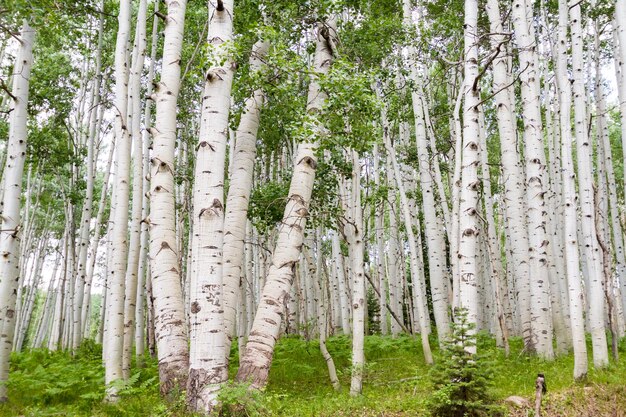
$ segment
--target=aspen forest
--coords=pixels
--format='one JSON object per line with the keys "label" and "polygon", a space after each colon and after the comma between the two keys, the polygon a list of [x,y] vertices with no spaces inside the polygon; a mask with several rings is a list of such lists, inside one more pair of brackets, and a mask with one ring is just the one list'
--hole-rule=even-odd
{"label": "aspen forest", "polygon": [[459,416],[626,416],[626,0],[0,0],[0,416]]}

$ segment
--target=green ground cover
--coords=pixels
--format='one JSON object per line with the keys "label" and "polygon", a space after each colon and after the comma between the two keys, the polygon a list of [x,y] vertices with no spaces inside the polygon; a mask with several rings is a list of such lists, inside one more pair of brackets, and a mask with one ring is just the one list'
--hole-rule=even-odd
{"label": "green ground cover", "polygon": [[[367,362],[363,395],[356,398],[349,397],[351,341],[346,337],[333,337],[328,340],[328,348],[334,358],[342,385],[342,392],[335,392],[330,384],[326,367],[317,342],[290,337],[281,339],[277,346],[268,386],[264,393],[253,395],[247,394],[245,388],[233,385],[224,390],[223,398],[228,406],[223,411],[224,416],[234,412],[247,416],[427,416],[427,404],[433,393],[428,367],[424,362],[419,340],[408,336],[392,337],[367,336],[365,344]],[[64,352],[30,351],[14,354],[9,382],[9,401],[0,407],[0,416],[187,416],[184,410],[184,394],[170,404],[159,398],[156,360],[148,359],[141,368],[136,366],[129,382],[121,387],[119,403],[104,404],[104,374],[100,347],[87,342],[74,357]],[[567,355],[550,362],[523,354],[521,340],[511,340],[511,354],[507,359],[492,339],[480,336],[478,342],[479,351],[486,352],[491,359],[494,396],[501,400],[513,394],[532,399],[536,374],[541,371],[547,377],[548,393],[544,403],[549,415],[576,416],[625,415],[626,411],[626,346],[624,340],[620,346],[621,360],[604,370],[591,370],[586,381],[576,383],[572,380],[573,356]],[[233,374],[238,364],[235,349],[231,363]],[[511,415],[526,415],[525,411],[510,410]],[[590,406],[597,410],[584,414]]]}

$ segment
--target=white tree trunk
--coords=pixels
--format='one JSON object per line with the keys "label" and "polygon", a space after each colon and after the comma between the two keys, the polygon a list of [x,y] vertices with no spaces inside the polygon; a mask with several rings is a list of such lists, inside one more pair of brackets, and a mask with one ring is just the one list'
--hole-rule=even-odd
{"label": "white tree trunk", "polygon": [[207,40],[210,49],[209,68],[204,89],[200,129],[195,166],[193,201],[193,227],[190,296],[190,364],[187,391],[187,399],[191,409],[208,415],[217,403],[217,395],[221,385],[228,377],[226,334],[224,328],[224,314],[222,296],[223,280],[224,206],[224,177],[231,91],[234,68],[230,50],[233,34],[233,0],[209,4],[209,27]]}
{"label": "white tree trunk", "polygon": [[[467,311],[467,318],[470,323],[478,324],[478,270],[477,261],[479,228],[477,223],[478,211],[478,189],[481,183],[478,177],[479,153],[479,117],[478,107],[479,103],[478,56],[478,2],[474,0],[465,0],[464,43],[464,74],[466,82],[464,84],[463,137],[462,155],[455,156],[461,158],[461,184],[459,208],[459,246],[458,250],[459,266],[459,306]],[[470,353],[476,353],[476,345],[469,348]]]}
{"label": "white tree trunk", "polygon": [[156,103],[155,127],[151,130],[154,137],[150,176],[150,205],[151,209],[149,222],[150,244],[149,252],[151,277],[151,284],[154,296],[154,314],[155,336],[159,360],[159,374],[162,393],[169,393],[174,389],[185,388],[188,371],[188,350],[181,282],[181,273],[178,262],[178,253],[176,239],[174,190],[174,159],[176,135],[176,122],[177,100],[180,87],[180,67],[186,0],[166,0],[167,12],[164,33],[163,62],[160,81],[156,87],[153,97]]}
{"label": "white tree trunk", "polygon": [[7,148],[7,161],[4,169],[3,184],[2,216],[0,231],[0,291],[0,345],[0,402],[7,401],[7,390],[6,383],[9,373],[9,364],[15,328],[15,297],[19,271],[20,220],[20,211],[23,169],[26,158],[27,136],[27,127],[30,74],[33,60],[32,50],[35,36],[35,32],[25,19],[20,34],[20,43],[13,72],[20,75],[13,78],[12,99],[13,100],[9,123],[9,136]]}
{"label": "white tree trunk", "polygon": [[[550,318],[548,262],[546,251],[547,242],[545,226],[547,219],[544,197],[547,186],[543,173],[545,169],[545,155],[543,145],[539,93],[539,76],[536,65],[535,40],[531,33],[525,0],[514,0],[512,6],[512,16],[515,35],[519,53],[522,106],[524,125],[523,137],[526,162],[526,185],[529,250],[528,254],[530,289],[530,303],[526,306],[522,306],[522,317],[528,318],[528,312],[523,310],[530,307],[530,323],[521,322],[525,343],[525,349],[530,352],[535,352],[545,359],[552,359],[554,355],[552,343],[552,327]],[[527,331],[530,324],[531,332]]]}
{"label": "white tree trunk", "polygon": [[[226,202],[226,210],[224,222],[223,277],[223,295],[224,323],[226,331],[225,354],[228,360],[235,327],[237,302],[239,298],[239,291],[243,265],[244,243],[248,209],[253,180],[257,133],[260,121],[260,113],[264,103],[264,95],[262,89],[258,89],[246,100],[245,109],[236,132],[236,136],[228,194]],[[269,42],[259,41],[253,47],[250,59],[251,72],[258,72],[263,71],[264,65],[263,60],[269,47]]]}
{"label": "white tree trunk", "polygon": [[131,0],[121,0],[118,18],[119,25],[116,42],[115,57],[115,134],[117,143],[116,161],[117,165],[115,186],[117,193],[116,207],[111,237],[112,247],[112,266],[109,277],[106,316],[107,330],[105,364],[105,384],[107,384],[107,400],[114,402],[117,398],[117,388],[109,384],[122,378],[122,359],[123,341],[125,281],[128,244],[127,240],[131,143],[128,128],[127,112],[128,96],[128,47],[131,28]]}
{"label": "white tree trunk", "polygon": [[563,195],[563,203],[565,255],[570,309],[570,317],[574,355],[574,379],[581,379],[587,374],[587,351],[586,347],[582,300],[583,294],[578,251],[576,195],[575,186],[575,176],[572,153],[571,116],[571,91],[570,82],[567,75],[567,43],[568,5],[566,0],[559,0],[559,35],[557,59],[557,85],[559,90],[561,147],[561,152]]}
{"label": "white tree trunk", "polygon": [[[146,290],[146,280],[149,268],[147,253],[149,244],[148,227],[147,223],[143,220],[148,218],[149,214],[149,199],[145,192],[141,197],[142,201],[139,263],[137,276],[138,276],[135,318],[135,351],[138,358],[144,355],[145,349],[145,314],[144,305]],[[148,179],[150,170],[150,159],[149,140],[148,133],[152,126],[152,100],[146,100],[144,110],[144,128],[142,135],[142,189],[145,191],[149,189]],[[146,81],[147,87],[146,95],[149,97],[153,94],[153,84],[158,43],[158,30],[159,18],[157,14],[159,2],[154,2],[154,11],[155,15],[153,19],[150,60],[148,72],[148,77]]]}
{"label": "white tree trunk", "polygon": [[583,33],[581,19],[581,7],[579,3],[570,8],[571,33],[572,39],[572,62],[575,130],[579,186],[580,209],[582,214],[581,225],[583,236],[584,255],[587,259],[589,287],[587,289],[589,300],[588,312],[592,339],[594,367],[599,368],[608,366],[608,352],[604,322],[605,310],[605,300],[602,282],[603,273],[595,225],[594,199],[592,165],[592,151],[587,132],[585,83],[583,69]]}
{"label": "white tree trunk", "polygon": [[140,250],[140,245],[143,198],[143,136],[141,130],[141,79],[143,71],[147,41],[146,26],[147,4],[146,0],[140,0],[135,31],[135,37],[132,55],[132,66],[129,80],[128,95],[128,121],[133,154],[132,173],[132,207],[129,231],[130,237],[128,249],[127,267],[125,273],[125,292],[124,315],[122,369],[123,377],[126,381],[130,376],[132,349],[134,338],[137,289],[138,285],[138,273]]}
{"label": "white tree trunk", "polygon": [[350,196],[348,222],[344,227],[346,238],[351,250],[352,278],[352,360],[350,396],[356,396],[362,393],[363,376],[365,368],[364,343],[367,302],[365,290],[364,249],[363,239],[364,235],[363,224],[363,214],[361,205],[360,168],[360,161],[357,151],[352,150],[352,178],[349,196]]}

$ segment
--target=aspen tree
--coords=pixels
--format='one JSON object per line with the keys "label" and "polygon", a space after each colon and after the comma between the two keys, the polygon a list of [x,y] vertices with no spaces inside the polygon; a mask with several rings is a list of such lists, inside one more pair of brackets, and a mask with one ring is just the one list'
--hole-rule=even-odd
{"label": "aspen tree", "polygon": [[587,292],[589,299],[588,314],[592,339],[594,366],[600,368],[608,365],[608,350],[604,322],[605,301],[603,287],[601,256],[596,234],[592,166],[592,150],[587,132],[586,119],[586,99],[583,68],[583,39],[580,4],[575,4],[570,9],[570,17],[572,44],[572,61],[574,110],[577,164],[579,183],[579,193],[584,254],[587,259],[588,273],[588,285]]}
{"label": "aspen tree", "polygon": [[515,244],[509,246],[510,257],[506,266],[512,271],[518,295],[518,300],[522,323],[529,323],[530,303],[529,273],[527,256],[528,252],[528,232],[526,226],[525,191],[524,176],[519,155],[516,131],[515,104],[511,99],[514,95],[510,91],[510,76],[511,68],[507,65],[506,50],[502,50],[506,41],[498,2],[494,0],[487,0],[486,9],[490,24],[490,43],[494,54],[498,53],[493,62],[493,75],[492,88],[494,96],[498,129],[501,146],[502,174],[501,178],[504,186],[504,202],[506,206],[506,230]]}
{"label": "aspen tree", "polygon": [[[145,320],[144,305],[146,290],[146,280],[149,269],[147,255],[149,240],[147,222],[143,220],[149,217],[149,199],[146,192],[149,188],[148,180],[150,169],[149,132],[152,126],[152,100],[146,100],[144,106],[144,129],[142,132],[142,147],[141,151],[142,169],[141,173],[143,194],[141,197],[142,202],[141,213],[141,221],[139,261],[137,276],[138,280],[137,286],[138,288],[135,306],[135,352],[138,357],[142,356],[145,351]],[[157,14],[159,5],[159,2],[154,2],[154,14],[152,30],[150,60],[149,65],[148,74],[146,82],[147,86],[146,96],[151,97],[153,93],[153,85],[155,69],[155,63],[157,55],[159,18]]]}
{"label": "aspen tree", "polygon": [[155,337],[159,360],[159,375],[162,393],[169,394],[173,389],[185,387],[188,370],[188,351],[182,291],[180,282],[181,274],[178,262],[178,251],[176,241],[174,189],[174,161],[176,134],[176,118],[177,102],[180,85],[180,65],[186,4],[186,0],[166,0],[167,14],[165,20],[163,53],[161,78],[152,97],[156,104],[155,126],[151,130],[154,139],[150,173],[150,209],[149,226],[150,240],[149,251],[151,278],[150,284],[154,295],[154,317]]}
{"label": "aspen tree", "polygon": [[[459,266],[459,306],[467,311],[467,318],[470,323],[477,323],[478,317],[477,266],[478,236],[479,230],[477,222],[478,210],[478,189],[481,183],[478,177],[479,153],[479,122],[478,37],[478,2],[474,0],[465,0],[464,43],[464,52],[465,60],[464,65],[465,81],[464,85],[463,132],[463,144],[462,155],[454,156],[461,159],[461,185],[459,201],[459,244],[458,248]],[[476,347],[472,345],[469,349],[471,353],[476,353]]]}
{"label": "aspen tree", "polygon": [[575,174],[572,155],[571,114],[571,91],[570,82],[567,75],[567,41],[568,9],[567,0],[559,0],[559,24],[557,58],[556,62],[557,72],[557,84],[559,92],[561,149],[563,196],[564,233],[566,268],[570,308],[570,318],[572,334],[574,355],[574,379],[582,379],[587,373],[587,357],[582,300],[582,283],[580,273],[577,231],[577,217],[575,183]]}
{"label": "aspen tree", "polygon": [[545,359],[552,359],[554,355],[552,344],[552,327],[549,312],[549,291],[547,245],[545,225],[547,220],[544,197],[546,189],[545,176],[545,157],[543,145],[539,92],[539,75],[537,70],[536,41],[532,35],[529,21],[527,0],[512,0],[512,17],[515,36],[519,54],[522,107],[524,126],[523,136],[526,164],[526,195],[529,244],[528,260],[529,266],[529,283],[523,282],[524,292],[526,284],[530,286],[530,303],[520,306],[522,318],[522,333],[525,343],[525,349],[529,352],[535,352]]}
{"label": "aspen tree", "polygon": [[6,384],[9,373],[9,365],[15,327],[16,285],[19,279],[20,237],[20,211],[23,169],[26,158],[28,105],[30,77],[33,60],[32,52],[35,35],[35,31],[25,19],[20,30],[18,51],[13,72],[15,74],[10,98],[12,102],[9,123],[9,135],[7,147],[7,158],[3,176],[3,184],[2,215],[0,233],[0,293],[0,327],[2,331],[0,335],[0,402],[7,401],[7,388]]}
{"label": "aspen tree", "polygon": [[[303,237],[317,164],[316,153],[320,136],[324,135],[324,128],[321,120],[314,120],[314,136],[312,142],[303,142],[298,144],[294,160],[294,165],[290,188],[282,222],[279,229],[274,252],[248,342],[240,361],[240,366],[236,380],[250,382],[254,388],[260,388],[266,385],[275,344],[281,327],[284,301],[288,295],[294,278],[294,270],[300,255]],[[336,24],[334,18],[330,18],[325,25],[318,24],[313,73],[309,87],[307,110],[308,116],[314,119],[319,117],[327,95],[320,87],[317,74],[328,74],[333,56],[333,45],[336,45]]]}
{"label": "aspen tree", "polygon": [[131,0],[121,0],[118,18],[118,29],[115,52],[115,105],[116,111],[114,128],[117,143],[116,152],[116,205],[111,236],[112,254],[107,299],[106,318],[107,336],[105,340],[106,350],[104,358],[105,368],[105,384],[107,384],[107,401],[117,401],[117,388],[111,384],[122,377],[122,362],[124,315],[124,294],[128,244],[127,235],[131,143],[128,128],[127,110],[128,98],[128,47],[131,28]]}
{"label": "aspen tree", "polygon": [[[388,328],[387,312],[386,308],[387,300],[387,284],[389,280],[386,274],[384,259],[384,200],[374,207],[374,218],[376,257],[376,273],[378,280],[380,319],[380,326],[381,334],[386,335],[389,333]],[[380,158],[378,144],[374,144],[373,157],[373,169],[374,183],[377,189],[381,186],[380,171]]]}
{"label": "aspen tree", "polygon": [[141,130],[141,79],[143,71],[147,41],[146,27],[147,13],[147,0],[140,0],[135,31],[135,37],[132,55],[132,65],[129,79],[128,104],[128,121],[133,155],[132,168],[132,204],[130,224],[130,235],[127,264],[125,275],[125,291],[122,366],[123,379],[127,380],[130,376],[131,352],[134,338],[137,290],[138,284],[138,270],[139,266],[143,195],[143,138]]}
{"label": "aspen tree", "polygon": [[195,168],[193,198],[193,225],[190,294],[190,363],[187,397],[191,409],[208,414],[217,403],[217,396],[220,386],[227,378],[227,358],[222,291],[223,283],[224,179],[230,98],[234,67],[230,53],[233,34],[233,1],[209,3],[209,26],[207,41],[210,46],[210,67],[206,75],[202,105],[202,109]]}
{"label": "aspen tree", "polygon": [[[233,151],[232,164],[224,224],[224,238],[223,261],[224,288],[223,294],[224,321],[226,332],[225,353],[227,361],[230,353],[230,348],[235,329],[236,310],[243,264],[244,242],[249,201],[253,183],[254,161],[256,154],[256,142],[261,110],[264,103],[264,92],[258,88],[246,101],[245,109],[236,132],[236,142]],[[259,73],[264,67],[264,59],[270,44],[265,41],[257,41],[252,50],[250,60],[251,71]]]}
{"label": "aspen tree", "polygon": [[352,172],[351,185],[347,204],[349,212],[344,230],[351,254],[352,277],[352,363],[350,395],[356,396],[361,394],[365,364],[364,347],[366,302],[365,284],[363,231],[363,216],[360,193],[361,193],[360,180],[361,173],[359,156],[356,150],[351,151]]}

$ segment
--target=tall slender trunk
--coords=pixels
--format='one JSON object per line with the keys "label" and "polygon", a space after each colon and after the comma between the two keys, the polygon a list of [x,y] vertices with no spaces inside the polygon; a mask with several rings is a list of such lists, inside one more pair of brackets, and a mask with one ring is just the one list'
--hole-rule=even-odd
{"label": "tall slender trunk", "polygon": [[140,0],[135,31],[135,37],[132,55],[132,65],[129,82],[128,95],[128,122],[130,129],[130,138],[132,142],[133,159],[132,164],[132,207],[129,231],[130,237],[128,249],[127,267],[125,273],[125,292],[122,367],[123,378],[127,380],[130,376],[130,369],[135,326],[134,326],[138,280],[138,273],[140,250],[140,245],[143,198],[143,167],[144,163],[142,142],[144,138],[141,131],[141,83],[147,43],[146,25],[147,5],[146,0]]}
{"label": "tall slender trunk", "polygon": [[[239,291],[243,265],[244,244],[248,209],[253,180],[257,133],[260,121],[260,115],[264,102],[264,95],[262,89],[258,89],[246,100],[245,109],[236,132],[236,136],[228,194],[226,202],[226,210],[224,222],[224,239],[223,262],[224,287],[223,295],[224,320],[226,335],[225,354],[228,359],[235,328],[237,302],[239,298]],[[259,73],[264,67],[263,60],[269,46],[269,42],[259,41],[253,47],[250,59],[251,72]]]}
{"label": "tall slender trunk", "polygon": [[195,167],[193,199],[193,224],[190,296],[190,365],[187,389],[187,399],[192,410],[208,414],[217,403],[217,395],[221,385],[227,379],[228,371],[222,295],[223,289],[224,197],[224,177],[231,89],[234,70],[230,49],[233,35],[233,1],[209,2],[209,26],[207,42],[210,46],[210,67],[207,73],[203,97],[201,120]]}
{"label": "tall slender trunk", "polygon": [[[478,189],[481,183],[478,177],[479,153],[479,116],[478,41],[478,0],[465,0],[464,43],[464,54],[465,58],[464,69],[465,82],[464,87],[463,130],[463,148],[461,158],[461,184],[459,210],[459,246],[458,250],[459,264],[459,290],[460,298],[459,306],[467,311],[468,322],[477,324],[478,316],[478,270],[477,261],[479,228],[477,223],[478,211]],[[475,353],[477,348],[473,345],[468,351]]]}
{"label": "tall slender trunk", "polygon": [[[522,307],[522,331],[527,352],[535,352],[545,359],[552,359],[554,355],[552,341],[552,327],[550,317],[548,267],[546,231],[545,226],[547,219],[544,199],[546,188],[544,172],[545,168],[545,155],[543,146],[541,117],[539,95],[539,76],[536,65],[536,42],[531,33],[526,0],[512,0],[512,18],[519,55],[522,104],[522,113],[524,121],[524,130],[523,134],[526,163],[526,193],[529,246],[528,256],[530,288],[530,303]],[[525,323],[524,318],[531,320]],[[526,310],[530,308],[530,315]]]}
{"label": "tall slender trunk", "polygon": [[[142,197],[140,243],[137,290],[135,317],[135,352],[139,359],[145,353],[145,325],[144,302],[146,298],[146,279],[148,274],[149,266],[147,256],[149,243],[148,228],[147,221],[143,221],[149,217],[149,199],[144,191]],[[148,133],[152,126],[152,100],[146,100],[144,110],[144,129],[142,132],[142,147],[141,151],[142,167],[141,175],[142,179],[142,189],[145,191],[149,189],[148,177],[150,172],[150,148]],[[159,17],[157,14],[159,6],[159,2],[154,2],[154,14],[152,30],[150,60],[149,64],[146,97],[151,97],[153,93],[153,84],[155,69],[155,63],[157,55]]]}
{"label": "tall slender trunk", "polygon": [[582,379],[587,373],[587,353],[584,324],[582,299],[583,295],[578,248],[577,217],[575,182],[575,174],[572,155],[571,115],[571,91],[570,82],[567,75],[567,43],[568,5],[566,0],[559,0],[559,23],[557,65],[557,84],[559,92],[561,147],[561,158],[562,168],[564,233],[566,268],[570,308],[570,317],[574,354],[574,379]]}
{"label": "tall slender trunk", "polygon": [[13,102],[10,115],[7,151],[8,156],[3,176],[3,189],[2,214],[0,232],[0,252],[2,256],[0,262],[0,335],[0,402],[7,401],[7,388],[6,383],[9,373],[9,364],[15,328],[15,321],[16,285],[19,279],[20,211],[23,169],[26,158],[27,136],[27,128],[30,75],[33,59],[32,49],[36,32],[29,25],[28,21],[24,20],[20,34],[20,43],[13,74],[20,74],[13,79],[12,98]]}
{"label": "tall slender trunk", "polygon": [[115,105],[116,109],[115,124],[115,134],[117,143],[116,161],[117,165],[116,176],[116,182],[117,200],[111,237],[112,245],[112,267],[109,278],[106,315],[107,329],[105,365],[105,382],[107,386],[107,399],[114,402],[117,398],[117,389],[110,383],[122,378],[122,359],[123,341],[125,280],[128,245],[127,239],[131,142],[128,127],[127,111],[128,103],[128,47],[131,28],[131,0],[121,0],[118,18],[119,24],[116,43],[115,56]]}
{"label": "tall slender trunk", "polygon": [[351,250],[352,272],[352,368],[350,395],[355,396],[361,394],[365,364],[364,347],[366,304],[364,260],[364,245],[363,214],[361,205],[360,168],[360,161],[357,151],[351,150],[352,167],[352,178],[350,190],[350,200],[348,204],[350,210],[349,223],[344,228],[347,240]]}
{"label": "tall slender trunk", "polygon": [[186,386],[189,361],[187,339],[181,283],[181,273],[178,262],[178,252],[176,238],[174,190],[174,160],[176,136],[176,122],[177,100],[180,87],[180,65],[186,4],[186,0],[166,0],[167,10],[164,33],[163,62],[160,81],[156,86],[153,98],[156,103],[156,112],[155,125],[151,130],[154,139],[150,173],[150,217],[149,221],[150,239],[149,252],[151,276],[151,285],[153,292],[155,337],[159,359],[159,374],[162,393],[166,394]]}
{"label": "tall slender trunk", "polygon": [[599,368],[608,366],[608,350],[604,323],[605,317],[605,300],[603,286],[603,271],[600,252],[595,225],[595,219],[591,144],[587,133],[585,84],[583,69],[583,35],[581,19],[581,4],[575,4],[570,10],[571,33],[572,39],[572,61],[574,110],[577,164],[578,168],[580,209],[582,217],[581,222],[583,237],[584,254],[588,261],[588,285],[587,291],[589,298],[588,314],[592,339],[594,367]]}

